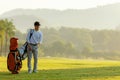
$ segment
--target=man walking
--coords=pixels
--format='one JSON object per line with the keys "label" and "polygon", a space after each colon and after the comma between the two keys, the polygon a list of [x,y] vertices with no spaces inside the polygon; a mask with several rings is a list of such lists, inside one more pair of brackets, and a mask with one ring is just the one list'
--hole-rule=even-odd
{"label": "man walking", "polygon": [[[28,67],[28,73],[32,73],[32,72],[36,73],[37,71],[38,57],[38,47],[42,42],[42,40],[43,36],[41,31],[39,31],[40,27],[40,23],[37,21],[35,22],[34,23],[34,29],[32,29],[28,32],[27,36],[26,40],[27,39],[28,46],[27,50],[28,54],[28,63],[27,61]],[[32,69],[31,64],[32,54],[34,59],[34,63],[33,72]]]}

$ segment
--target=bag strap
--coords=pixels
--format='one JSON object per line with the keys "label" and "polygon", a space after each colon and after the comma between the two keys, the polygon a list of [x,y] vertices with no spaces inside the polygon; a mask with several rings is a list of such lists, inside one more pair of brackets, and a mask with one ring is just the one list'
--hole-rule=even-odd
{"label": "bag strap", "polygon": [[33,34],[34,30],[35,29],[30,29],[30,33],[29,40],[30,40]]}

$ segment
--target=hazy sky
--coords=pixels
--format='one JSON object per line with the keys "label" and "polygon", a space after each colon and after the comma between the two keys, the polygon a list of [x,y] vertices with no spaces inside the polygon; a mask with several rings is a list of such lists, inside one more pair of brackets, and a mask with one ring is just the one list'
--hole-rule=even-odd
{"label": "hazy sky", "polygon": [[115,3],[120,2],[120,0],[0,0],[0,14],[5,13],[3,12],[8,11],[12,9],[20,8],[31,9],[42,8],[57,9],[63,10],[66,9],[84,9],[98,6],[103,5]]}

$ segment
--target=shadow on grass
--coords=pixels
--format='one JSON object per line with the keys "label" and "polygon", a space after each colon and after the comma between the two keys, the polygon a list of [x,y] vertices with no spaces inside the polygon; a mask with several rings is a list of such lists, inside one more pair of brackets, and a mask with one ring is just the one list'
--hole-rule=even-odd
{"label": "shadow on grass", "polygon": [[28,74],[27,71],[21,71],[20,74],[14,75],[8,72],[0,72],[0,76],[1,80],[81,80],[83,79],[88,80],[97,78],[98,79],[103,78],[107,78],[116,76],[120,76],[120,66],[113,66],[111,67],[101,67],[91,68],[87,68],[71,69],[65,69],[49,70],[39,70],[38,73],[36,73]]}

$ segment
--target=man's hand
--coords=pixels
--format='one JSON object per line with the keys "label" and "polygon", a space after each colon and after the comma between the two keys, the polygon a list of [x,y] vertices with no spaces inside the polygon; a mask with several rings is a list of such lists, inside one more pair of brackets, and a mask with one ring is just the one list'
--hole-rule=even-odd
{"label": "man's hand", "polygon": [[40,47],[40,43],[36,44],[39,46],[37,47]]}
{"label": "man's hand", "polygon": [[31,52],[32,48],[30,45],[31,44],[28,44],[28,48]]}

